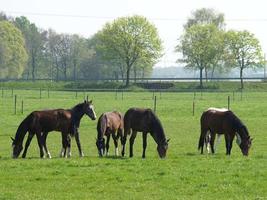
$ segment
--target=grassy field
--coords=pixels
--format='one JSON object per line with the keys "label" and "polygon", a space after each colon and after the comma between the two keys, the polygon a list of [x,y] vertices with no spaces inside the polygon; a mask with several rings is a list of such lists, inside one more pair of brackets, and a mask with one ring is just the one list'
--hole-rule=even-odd
{"label": "grassy field", "polygon": [[[67,159],[58,157],[61,146],[61,135],[56,132],[49,133],[47,143],[53,159],[40,159],[36,139],[34,138],[28,152],[26,159],[11,159],[11,143],[10,136],[14,136],[19,124],[31,111],[50,108],[69,108],[82,101],[87,94],[94,101],[96,113],[99,117],[102,112],[114,110],[124,112],[130,107],[153,107],[152,93],[146,92],[131,92],[123,93],[103,92],[78,93],[76,98],[76,92],[49,92],[49,98],[47,92],[43,90],[41,100],[39,90],[14,90],[13,95],[17,94],[17,115],[14,114],[14,99],[10,90],[4,90],[3,97],[0,96],[0,199],[267,199],[267,102],[267,92],[244,92],[241,99],[241,93],[232,93],[196,93],[195,100],[195,116],[192,115],[192,105],[194,97],[194,93],[157,93],[157,113],[164,127],[167,137],[171,139],[166,159],[160,159],[157,154],[156,145],[151,136],[148,137],[147,158],[142,160],[142,139],[141,134],[137,135],[134,147],[134,157],[129,159],[129,141],[127,141],[126,158],[114,157],[114,147],[111,139],[109,157],[98,158],[95,144],[96,132],[96,121],[92,121],[87,117],[82,118],[80,130],[81,143],[85,154],[85,158],[80,158],[74,140],[72,142],[72,157]],[[231,108],[242,120],[246,124],[251,135],[254,139],[249,157],[243,157],[238,146],[234,144],[231,156],[226,156],[224,140],[222,140],[215,155],[202,155],[197,151],[197,147],[200,131],[199,119],[203,111],[209,107],[227,107],[227,96],[231,96]],[[24,103],[24,114],[21,113],[21,103],[22,99]]]}

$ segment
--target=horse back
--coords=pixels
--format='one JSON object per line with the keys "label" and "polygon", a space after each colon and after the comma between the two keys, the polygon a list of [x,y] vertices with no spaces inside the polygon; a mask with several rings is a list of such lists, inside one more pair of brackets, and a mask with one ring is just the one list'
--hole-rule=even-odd
{"label": "horse back", "polygon": [[123,129],[124,125],[123,119],[123,115],[120,112],[114,111],[110,112],[107,112],[102,114],[100,118],[99,118],[103,134],[108,130],[114,132],[115,132],[119,129]]}
{"label": "horse back", "polygon": [[[49,110],[37,111],[32,112],[33,118],[32,128],[41,129],[41,131],[47,131],[47,132],[55,130],[56,131],[61,131],[70,128],[71,122],[71,114],[69,111],[62,109],[57,109],[53,110]],[[36,125],[39,125],[39,127],[36,127]]]}
{"label": "horse back", "polygon": [[234,115],[232,111],[224,111],[212,110],[208,110],[204,112],[203,113],[201,117],[201,128],[205,130],[212,130],[210,131],[220,134],[226,133],[224,132],[234,131],[235,127],[236,120],[236,116]]}
{"label": "horse back", "polygon": [[131,108],[125,113],[124,120],[124,128],[127,129],[133,129],[134,131],[147,132],[151,132],[151,126],[153,122],[152,120],[153,118],[153,113],[151,109],[132,108]]}

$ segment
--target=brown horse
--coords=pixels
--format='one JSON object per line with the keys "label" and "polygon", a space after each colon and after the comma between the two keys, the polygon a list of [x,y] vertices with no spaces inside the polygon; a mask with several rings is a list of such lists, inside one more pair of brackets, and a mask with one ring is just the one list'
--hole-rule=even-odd
{"label": "brown horse", "polygon": [[[97,133],[98,131],[96,145],[100,156],[102,157],[105,152],[105,147],[106,149],[106,155],[108,155],[109,145],[110,136],[111,134],[114,141],[115,149],[115,155],[118,156],[118,140],[120,136],[122,139],[123,127],[123,116],[120,112],[114,111],[110,112],[103,113],[100,117],[99,117],[97,125]],[[105,145],[105,141],[104,136],[108,137]]]}
{"label": "brown horse", "polygon": [[235,136],[237,137],[237,142],[243,154],[243,155],[247,156],[252,143],[252,138],[250,138],[248,131],[245,125],[241,121],[232,111],[225,109],[210,108],[202,114],[200,122],[201,122],[201,136],[200,134],[198,149],[201,149],[201,154],[203,154],[203,147],[205,142],[208,145],[210,142],[211,152],[214,153],[214,142],[216,134],[224,134],[225,138],[226,146],[226,155],[230,155],[232,147],[232,143]]}
{"label": "brown horse", "polygon": [[125,113],[124,120],[124,132],[122,142],[123,149],[122,150],[122,156],[124,156],[125,152],[125,146],[127,138],[127,135],[129,135],[132,129],[132,133],[130,139],[130,157],[134,156],[133,155],[133,146],[137,131],[142,132],[143,132],[143,152],[142,157],[145,158],[145,152],[147,145],[147,133],[150,133],[153,138],[157,144],[157,150],[160,157],[163,158],[167,155],[166,154],[168,147],[168,141],[170,140],[166,140],[165,134],[162,126],[160,121],[153,111],[151,109],[131,108]]}
{"label": "brown horse", "polygon": [[97,119],[96,118],[92,102],[85,101],[82,103],[78,104],[71,109],[58,109],[52,110],[34,111],[25,118],[21,123],[18,128],[14,140],[12,137],[13,143],[12,141],[13,153],[13,158],[17,158],[22,150],[23,148],[23,141],[25,136],[27,132],[29,132],[24,151],[21,157],[25,158],[27,153],[28,148],[35,133],[36,134],[39,148],[40,150],[40,158],[44,157],[43,149],[45,150],[48,157],[51,157],[46,145],[46,138],[48,133],[52,131],[60,131],[62,135],[62,145],[63,147],[60,156],[66,156],[66,151],[68,148],[68,156],[70,156],[70,136],[75,136],[76,141],[79,151],[81,157],[83,154],[80,143],[78,130],[80,123],[80,121],[84,114],[88,116],[93,120]]}

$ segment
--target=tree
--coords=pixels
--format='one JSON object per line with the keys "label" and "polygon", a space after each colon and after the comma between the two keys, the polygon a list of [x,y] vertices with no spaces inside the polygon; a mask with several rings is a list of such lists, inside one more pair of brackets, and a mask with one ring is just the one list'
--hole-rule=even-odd
{"label": "tree", "polygon": [[176,47],[176,51],[182,53],[183,59],[178,60],[178,62],[186,63],[186,68],[197,69],[200,71],[200,88],[203,88],[202,77],[203,79],[203,70],[217,63],[220,59],[222,55],[222,47],[223,47],[222,43],[223,41],[221,36],[222,32],[217,29],[215,25],[211,24],[212,25],[192,25],[190,28],[186,29],[185,33],[181,36],[180,40],[180,44]]}
{"label": "tree", "polygon": [[31,23],[26,17],[23,16],[15,18],[14,24],[20,29],[24,36],[26,44],[27,51],[29,56],[28,65],[30,69],[27,70],[27,78],[29,78],[29,74],[31,73],[32,78],[34,81],[37,71],[37,67],[40,62],[40,58],[42,55],[42,51],[44,47],[44,41],[42,33],[39,30],[34,23]]}
{"label": "tree", "polygon": [[120,63],[120,65],[126,67],[126,87],[129,86],[130,73],[134,65],[140,60],[145,60],[149,63],[154,62],[161,56],[162,45],[158,35],[156,27],[152,24],[147,21],[147,19],[141,16],[134,16],[132,17],[124,17],[116,19],[113,23],[107,23],[101,31],[97,33],[98,41],[97,50],[100,51],[104,59],[111,62]]}
{"label": "tree", "polygon": [[193,25],[199,24],[200,25],[207,25],[211,24],[215,25],[218,29],[224,29],[225,24],[224,21],[224,14],[222,13],[217,12],[213,9],[209,8],[203,8],[193,11],[191,17],[189,18],[187,22],[184,26],[185,29],[189,28]]}
{"label": "tree", "polygon": [[17,28],[11,23],[7,21],[0,21],[0,73],[1,71],[0,76],[2,78],[17,78],[21,76],[23,71],[25,67],[25,64],[27,60],[27,53],[25,49],[25,42],[22,34],[20,30]]}
{"label": "tree", "polygon": [[251,33],[247,31],[233,31],[231,30],[226,33],[226,39],[227,63],[228,65],[234,68],[237,67],[240,71],[240,75],[241,89],[245,88],[244,87],[243,80],[243,73],[244,69],[250,68],[254,68],[263,67],[264,65],[264,59],[261,47],[259,42],[257,38]]}

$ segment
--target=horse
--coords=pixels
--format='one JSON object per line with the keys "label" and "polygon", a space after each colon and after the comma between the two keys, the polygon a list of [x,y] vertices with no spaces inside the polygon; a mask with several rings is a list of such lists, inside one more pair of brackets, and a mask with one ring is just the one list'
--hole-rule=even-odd
{"label": "horse", "polygon": [[201,133],[200,135],[198,149],[201,150],[201,154],[203,154],[203,147],[205,143],[211,147],[211,152],[214,153],[214,142],[216,134],[220,135],[224,134],[226,147],[226,155],[231,155],[232,143],[235,136],[237,137],[237,143],[239,146],[243,155],[248,157],[249,150],[252,144],[252,138],[250,138],[249,133],[246,126],[242,122],[232,111],[226,109],[210,108],[203,113],[200,120],[201,126]]}
{"label": "horse", "polygon": [[137,132],[142,132],[143,134],[143,151],[142,158],[145,158],[145,153],[147,145],[147,133],[150,133],[154,140],[157,144],[157,150],[160,157],[161,158],[162,158],[166,157],[166,153],[168,148],[168,144],[169,140],[166,140],[165,134],[162,125],[160,121],[153,111],[151,109],[133,108],[129,108],[131,109],[127,110],[124,116],[124,130],[122,142],[122,156],[124,156],[125,152],[125,146],[127,138],[127,135],[129,135],[132,129],[132,133],[130,139],[130,157],[133,157],[133,147],[134,141],[136,137]]}
{"label": "horse", "polygon": [[70,156],[70,136],[75,136],[76,141],[78,148],[80,156],[84,156],[81,148],[78,129],[80,124],[80,121],[84,114],[85,114],[94,121],[96,118],[96,116],[92,102],[92,101],[85,101],[77,105],[70,109],[58,109],[50,110],[34,111],[27,116],[21,123],[18,128],[15,135],[15,139],[11,138],[12,140],[12,150],[13,148],[12,157],[17,158],[20,154],[23,149],[23,141],[26,134],[28,132],[28,136],[22,156],[22,158],[26,158],[27,150],[33,137],[36,133],[39,148],[40,150],[40,157],[43,159],[44,155],[43,148],[48,156],[47,157],[51,158],[51,155],[48,150],[46,144],[46,138],[48,133],[52,131],[57,131],[61,132],[62,138],[62,149],[60,155],[66,157],[66,151],[68,148],[68,156]]}
{"label": "horse", "polygon": [[[101,115],[98,120],[97,127],[97,139],[96,144],[98,151],[100,157],[102,157],[105,152],[105,147],[106,149],[106,155],[108,155],[109,145],[110,136],[111,134],[114,141],[115,149],[115,155],[118,156],[118,138],[122,138],[123,128],[123,116],[120,112],[114,111],[111,112],[106,112]],[[105,141],[104,136],[108,137],[105,145]]]}

